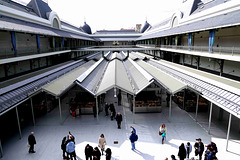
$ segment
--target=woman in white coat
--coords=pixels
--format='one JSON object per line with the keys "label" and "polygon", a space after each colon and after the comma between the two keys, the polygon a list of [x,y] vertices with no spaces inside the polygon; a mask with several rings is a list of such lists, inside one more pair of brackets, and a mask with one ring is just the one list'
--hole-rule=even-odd
{"label": "woman in white coat", "polygon": [[104,149],[105,151],[106,140],[103,134],[101,134],[99,138],[99,142],[98,146],[101,150],[102,152],[102,156],[103,154]]}

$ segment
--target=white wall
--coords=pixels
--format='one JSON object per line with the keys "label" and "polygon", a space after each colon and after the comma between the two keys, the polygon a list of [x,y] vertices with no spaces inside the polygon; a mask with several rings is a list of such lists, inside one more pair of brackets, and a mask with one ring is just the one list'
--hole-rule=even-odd
{"label": "white wall", "polygon": [[240,73],[240,69],[239,65],[240,67],[240,62],[226,61],[224,61],[224,67],[223,72],[228,74],[238,76],[239,78]]}
{"label": "white wall", "polygon": [[194,43],[194,46],[204,46],[208,47],[209,45],[209,31],[206,31],[204,32],[195,33],[194,36],[194,41],[193,39]]}
{"label": "white wall", "polygon": [[217,32],[216,30],[215,39],[214,46],[218,46],[216,45],[223,47],[240,47],[240,27],[238,26],[236,27],[220,29]]}
{"label": "white wall", "polygon": [[20,33],[16,33],[16,38],[17,50],[21,51],[22,50],[34,50],[32,49],[36,50],[37,48],[36,35],[30,34]]}

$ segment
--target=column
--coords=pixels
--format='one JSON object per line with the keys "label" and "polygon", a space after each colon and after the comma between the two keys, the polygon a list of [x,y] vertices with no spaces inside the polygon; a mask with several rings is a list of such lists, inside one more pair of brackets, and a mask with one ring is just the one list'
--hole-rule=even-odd
{"label": "column", "polygon": [[192,42],[192,33],[189,33],[188,38],[188,50],[191,50]]}
{"label": "column", "polygon": [[32,112],[33,124],[35,127],[35,119],[34,114],[33,105],[32,98],[30,98],[31,108]]}
{"label": "column", "polygon": [[96,103],[95,108],[96,106],[96,110],[97,122],[98,120],[98,111],[99,113],[98,108],[98,104],[97,95],[96,97]]}
{"label": "column", "polygon": [[59,107],[60,121],[61,126],[62,124],[62,114],[61,105],[61,101],[60,97],[58,99],[59,103]]}
{"label": "column", "polygon": [[17,106],[16,109],[16,113],[17,117],[18,127],[19,131],[20,139],[22,138],[21,130],[19,118]]}
{"label": "column", "polygon": [[229,117],[229,121],[227,134],[227,138],[226,151],[227,151],[229,139],[229,137],[231,126],[231,122],[232,114],[230,114]]}
{"label": "column", "polygon": [[135,124],[135,95],[133,95],[133,124]]}
{"label": "column", "polygon": [[9,32],[11,33],[11,41],[14,52],[14,56],[17,57],[18,55],[17,54],[17,50],[16,39],[16,35],[14,31]]}
{"label": "column", "polygon": [[37,53],[40,53],[40,35],[37,34],[36,36],[37,48]]}
{"label": "column", "polygon": [[211,101],[210,110],[209,117],[209,121],[208,134],[210,134],[211,121],[212,113],[212,103]]}
{"label": "column", "polygon": [[197,95],[196,108],[195,121],[197,121],[198,108],[199,95],[198,93]]}
{"label": "column", "polygon": [[0,141],[0,158],[4,157],[3,156],[3,151],[1,142],[1,138]]}
{"label": "column", "polygon": [[169,108],[169,122],[171,120],[172,108],[172,95],[170,95]]}
{"label": "column", "polygon": [[213,47],[215,39],[215,29],[211,30],[209,32],[209,52],[212,53],[213,51]]}

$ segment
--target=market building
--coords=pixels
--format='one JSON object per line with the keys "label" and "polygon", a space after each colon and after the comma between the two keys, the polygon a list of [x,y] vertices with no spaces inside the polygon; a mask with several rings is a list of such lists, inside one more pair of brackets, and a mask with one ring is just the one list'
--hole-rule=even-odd
{"label": "market building", "polygon": [[[143,26],[137,24],[136,29],[102,30],[92,33],[90,26],[85,21],[83,27],[77,27],[60,20],[57,14],[43,0],[31,0],[26,6],[9,0],[0,0],[0,98],[0,120],[1,128],[5,128],[11,124],[12,128],[5,133],[1,133],[0,143],[17,130],[22,138],[21,129],[31,121],[35,124],[35,119],[49,113],[55,108],[59,108],[59,123],[63,125],[65,117],[89,114],[94,114],[102,112],[106,96],[111,92],[113,97],[121,97],[121,104],[129,108],[133,114],[133,123],[135,123],[134,115],[138,113],[162,112],[162,102],[167,94],[169,117],[170,122],[173,115],[171,109],[172,103],[176,103],[179,107],[188,112],[195,112],[194,120],[198,120],[198,112],[204,112],[209,118],[207,132],[211,133],[211,124],[213,117],[227,127],[226,138],[228,144],[230,131],[240,134],[240,76],[240,29],[239,25],[240,15],[240,3],[235,0],[183,0],[181,9],[158,24],[151,25],[147,20]],[[8,120],[8,124],[2,123]]]}

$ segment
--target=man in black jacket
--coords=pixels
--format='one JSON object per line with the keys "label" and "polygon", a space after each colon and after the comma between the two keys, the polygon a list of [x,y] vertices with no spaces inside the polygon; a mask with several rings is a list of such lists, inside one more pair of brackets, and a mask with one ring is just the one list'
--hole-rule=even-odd
{"label": "man in black jacket", "polygon": [[34,148],[35,143],[36,145],[35,135],[34,137],[34,132],[30,132],[32,133],[28,136],[28,144],[30,145],[29,152],[30,153],[35,153]]}
{"label": "man in black jacket", "polygon": [[87,144],[85,148],[85,152],[86,160],[88,160],[90,157],[90,160],[92,160],[93,148],[93,147],[88,144]]}
{"label": "man in black jacket", "polygon": [[199,160],[202,160],[202,155],[204,151],[204,145],[201,140],[201,138],[199,138],[195,140],[199,142],[196,142],[194,146],[195,150],[195,156],[199,155]]}
{"label": "man in black jacket", "polygon": [[119,111],[116,117],[117,125],[118,125],[118,129],[121,129],[122,116]]}

